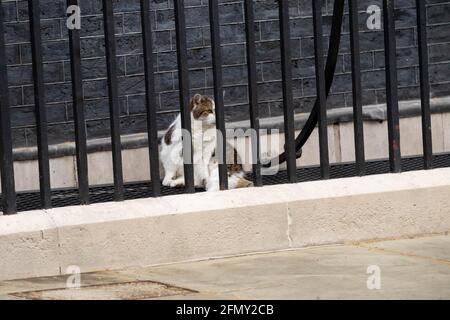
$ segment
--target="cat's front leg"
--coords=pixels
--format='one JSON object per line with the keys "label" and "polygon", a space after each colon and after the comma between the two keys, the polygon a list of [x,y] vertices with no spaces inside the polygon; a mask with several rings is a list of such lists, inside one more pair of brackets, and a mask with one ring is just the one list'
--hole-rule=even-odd
{"label": "cat's front leg", "polygon": [[165,174],[164,177],[162,184],[164,186],[171,187],[172,183],[172,182],[177,176],[177,167],[174,163],[170,162],[165,162],[167,163],[163,163],[164,171]]}
{"label": "cat's front leg", "polygon": [[207,180],[209,179],[209,169],[207,164],[198,164],[194,166],[194,182],[196,187],[199,188],[205,188]]}
{"label": "cat's front leg", "polygon": [[161,159],[165,174],[162,184],[168,187],[176,187],[184,185],[184,172],[183,168],[182,147],[182,143],[177,143],[171,145],[164,150],[161,154]]}
{"label": "cat's front leg", "polygon": [[221,190],[220,189],[219,183],[220,185],[219,172],[218,167],[216,167],[216,168],[212,170],[210,175],[206,181],[206,183],[205,188],[207,192],[217,191]]}

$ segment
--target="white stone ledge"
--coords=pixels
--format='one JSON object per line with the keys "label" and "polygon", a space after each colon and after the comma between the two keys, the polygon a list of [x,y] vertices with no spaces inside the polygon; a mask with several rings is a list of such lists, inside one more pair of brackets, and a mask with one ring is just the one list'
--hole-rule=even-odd
{"label": "white stone ledge", "polygon": [[450,228],[450,168],[423,171],[281,185],[221,192],[170,196],[161,198],[133,200],[120,203],[108,203],[28,212],[13,216],[0,216],[0,280],[62,274],[69,265],[78,265],[83,272],[126,267],[153,265],[258,252],[282,250],[307,246],[447,232]]}

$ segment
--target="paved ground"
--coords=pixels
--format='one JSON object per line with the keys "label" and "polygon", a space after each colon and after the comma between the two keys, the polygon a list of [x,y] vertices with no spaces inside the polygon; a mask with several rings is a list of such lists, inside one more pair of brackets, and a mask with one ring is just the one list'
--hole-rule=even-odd
{"label": "paved ground", "polygon": [[[149,299],[153,298],[172,299],[378,299],[450,299],[450,234],[423,238],[311,248],[298,250],[238,257],[207,261],[185,263],[167,266],[130,269],[115,271],[100,272],[81,275],[81,290],[66,289],[67,276],[0,282],[0,299],[90,299],[94,298],[107,299]],[[381,285],[380,289],[368,289],[368,281],[371,288]]]}

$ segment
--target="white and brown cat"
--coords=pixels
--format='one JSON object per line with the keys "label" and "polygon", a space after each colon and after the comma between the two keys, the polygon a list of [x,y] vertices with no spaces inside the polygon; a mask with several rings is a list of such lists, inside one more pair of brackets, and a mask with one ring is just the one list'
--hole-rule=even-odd
{"label": "white and brown cat", "polygon": [[[192,137],[194,176],[195,187],[204,188],[208,191],[212,191],[219,190],[219,183],[218,162],[215,157],[215,153],[217,142],[217,137],[215,123],[215,104],[213,99],[207,96],[196,94],[190,101],[192,132],[191,137]],[[174,122],[170,125],[161,142],[160,153],[161,162],[165,173],[163,181],[163,186],[174,187],[180,187],[184,185],[183,147],[182,140],[181,115],[178,115]],[[235,155],[232,164],[228,166],[229,189],[248,187],[252,185],[251,181],[246,180],[243,168],[237,161],[237,153],[234,149]]]}

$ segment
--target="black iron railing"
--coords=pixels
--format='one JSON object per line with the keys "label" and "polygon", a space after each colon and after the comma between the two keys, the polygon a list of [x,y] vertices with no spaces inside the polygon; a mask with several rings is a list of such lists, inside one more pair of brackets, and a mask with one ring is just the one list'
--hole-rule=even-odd
{"label": "black iron railing", "polygon": [[[335,0],[334,5],[330,38],[326,62],[324,56],[322,21],[322,1],[312,0],[313,16],[317,100],[309,118],[300,134],[295,138],[291,45],[288,1],[279,0],[279,11],[284,119],[285,151],[278,157],[280,162],[287,162],[287,171],[271,180],[261,174],[260,136],[252,134],[253,154],[253,177],[256,187],[277,180],[294,183],[302,176],[296,168],[296,158],[316,126],[319,126],[320,164],[319,176],[323,179],[347,174],[336,174],[340,167],[330,166],[327,127],[327,98],[330,93],[336,67],[346,0]],[[51,190],[50,177],[42,50],[40,27],[40,4],[38,0],[28,0],[32,53],[40,189],[40,207],[49,209],[53,204],[67,203],[74,204],[73,192]],[[136,188],[124,184],[122,162],[119,95],[117,74],[116,45],[113,0],[102,0],[106,53],[114,184],[111,200],[120,201],[130,197],[130,192]],[[78,204],[92,203],[90,197],[99,187],[89,189],[87,151],[81,67],[80,30],[72,27],[69,31],[70,54],[78,184]],[[17,195],[15,189],[7,72],[5,50],[3,8],[0,4],[0,164],[3,213],[12,214],[17,211]],[[399,114],[397,85],[396,44],[393,0],[383,0],[384,35],[385,41],[387,110],[388,114],[389,162],[391,172],[400,172],[402,168],[400,144]],[[140,0],[145,70],[146,103],[151,174],[151,181],[143,196],[161,196],[168,192],[160,183],[156,105],[154,82],[154,64],[152,54],[152,32],[149,0]],[[345,168],[357,175],[366,175],[368,167],[365,158],[364,145],[358,11],[358,0],[348,0],[350,31],[356,163]],[[416,0],[423,130],[424,169],[431,168],[433,157],[431,135],[430,97],[428,74],[428,57],[425,0]],[[174,0],[179,86],[182,126],[185,132],[191,133],[191,120],[189,104],[190,85],[189,80],[184,0]],[[218,0],[209,0],[209,8],[214,88],[214,97],[216,104],[216,126],[221,135],[226,137],[223,94],[222,65]],[[254,29],[255,23],[253,1],[245,0],[244,5],[250,115],[250,121],[253,132],[258,132],[259,124],[256,54]],[[185,193],[195,192],[192,152],[186,152],[184,161]],[[219,166],[220,189],[227,189],[227,166],[224,158]],[[192,149],[192,139],[183,139],[183,149]],[[80,5],[78,0],[67,0],[67,7]],[[226,156],[225,143],[218,143],[218,148],[223,148],[222,157]],[[61,201],[61,194],[70,194],[70,201]],[[376,165],[370,162],[371,171]]]}
{"label": "black iron railing", "polygon": [[[82,70],[81,69],[81,55],[80,32],[77,28],[69,29],[69,42],[70,50],[71,72],[73,104],[73,109],[75,128],[76,159],[77,167],[77,172],[79,195],[81,204],[88,204],[89,202],[88,160],[87,153],[87,142],[85,126],[85,119],[83,97]],[[67,6],[78,5],[78,0],[67,0]]]}

